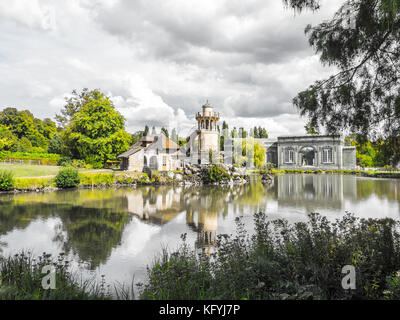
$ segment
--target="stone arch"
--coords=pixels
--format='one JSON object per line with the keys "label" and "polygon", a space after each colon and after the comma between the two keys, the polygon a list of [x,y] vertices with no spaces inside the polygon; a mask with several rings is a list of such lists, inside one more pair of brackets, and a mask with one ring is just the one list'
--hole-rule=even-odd
{"label": "stone arch", "polygon": [[309,145],[308,145],[300,148],[299,153],[299,157],[300,165],[303,166],[315,166],[317,163],[317,151],[316,147]]}
{"label": "stone arch", "polygon": [[144,156],[144,166],[145,166],[149,165],[147,163],[147,158],[148,157]]}
{"label": "stone arch", "polygon": [[153,156],[150,158],[150,162],[149,165],[150,169],[154,170],[158,170],[158,161],[157,156]]}

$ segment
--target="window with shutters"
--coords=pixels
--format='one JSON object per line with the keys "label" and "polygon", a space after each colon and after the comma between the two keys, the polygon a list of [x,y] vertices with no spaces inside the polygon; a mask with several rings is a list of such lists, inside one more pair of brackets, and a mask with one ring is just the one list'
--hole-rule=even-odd
{"label": "window with shutters", "polygon": [[284,152],[284,162],[287,163],[294,163],[294,152],[293,148],[286,148]]}
{"label": "window with shutters", "polygon": [[331,147],[324,147],[322,151],[322,162],[325,163],[333,163],[333,151]]}

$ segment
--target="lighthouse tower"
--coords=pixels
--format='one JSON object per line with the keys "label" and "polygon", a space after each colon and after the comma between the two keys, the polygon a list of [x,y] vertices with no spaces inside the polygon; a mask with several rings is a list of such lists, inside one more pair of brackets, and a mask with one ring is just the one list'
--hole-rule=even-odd
{"label": "lighthouse tower", "polygon": [[202,106],[202,112],[198,112],[196,115],[196,119],[198,123],[198,131],[197,129],[198,137],[198,164],[206,164],[210,162],[210,154],[212,157],[213,161],[218,161],[219,157],[219,134],[217,124],[220,118],[219,112],[213,112],[213,108],[209,105],[208,100],[205,105]]}

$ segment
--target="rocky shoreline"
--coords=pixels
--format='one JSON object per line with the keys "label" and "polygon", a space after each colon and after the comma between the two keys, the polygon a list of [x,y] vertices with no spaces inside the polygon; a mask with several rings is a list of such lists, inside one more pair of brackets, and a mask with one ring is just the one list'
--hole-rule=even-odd
{"label": "rocky shoreline", "polygon": [[[114,183],[97,183],[90,185],[84,183],[72,189],[97,189],[144,186],[168,185],[185,186],[219,185],[223,186],[242,185],[250,182],[250,175],[246,172],[246,168],[240,168],[233,165],[218,164],[206,165],[195,165],[187,164],[183,171],[173,172],[152,172],[149,170],[142,173],[136,173],[136,177],[132,177],[131,173],[116,175]],[[40,187],[36,186],[26,188],[0,192],[0,194],[14,194],[32,192],[48,192],[62,190],[67,190],[51,186]],[[270,184],[274,181],[272,175],[266,173],[262,175],[261,180],[262,184]]]}

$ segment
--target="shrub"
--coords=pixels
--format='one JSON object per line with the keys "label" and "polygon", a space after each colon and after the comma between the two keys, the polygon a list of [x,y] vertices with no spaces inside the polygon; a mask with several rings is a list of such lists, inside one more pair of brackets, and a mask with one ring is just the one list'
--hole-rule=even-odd
{"label": "shrub", "polygon": [[39,188],[43,188],[51,186],[54,182],[54,178],[37,178],[31,177],[33,178],[16,178],[15,181],[15,188],[18,189],[28,189],[33,190]]}
{"label": "shrub", "polygon": [[81,160],[75,159],[73,160],[72,161],[72,166],[75,168],[85,168],[86,166],[86,164],[84,160]]}
{"label": "shrub", "polygon": [[229,179],[230,177],[226,170],[223,168],[217,165],[212,165],[211,168],[207,168],[203,169],[203,176],[204,182],[208,183],[219,182]]}
{"label": "shrub", "polygon": [[80,178],[79,175],[78,170],[75,169],[70,167],[67,167],[60,170],[55,178],[55,183],[58,188],[70,188],[78,186],[80,182]]}
{"label": "shrub", "polygon": [[65,167],[70,166],[72,165],[72,161],[71,158],[67,157],[63,157],[57,161],[57,165],[59,166],[63,166]]}
{"label": "shrub", "polygon": [[14,177],[14,173],[11,171],[5,170],[1,170],[0,173],[0,189],[1,191],[5,191],[12,190],[14,187],[15,182]]}
{"label": "shrub", "polygon": [[111,173],[82,173],[80,174],[81,180],[81,185],[90,186],[96,186],[103,185],[107,186],[111,185],[115,183],[115,175]]}

